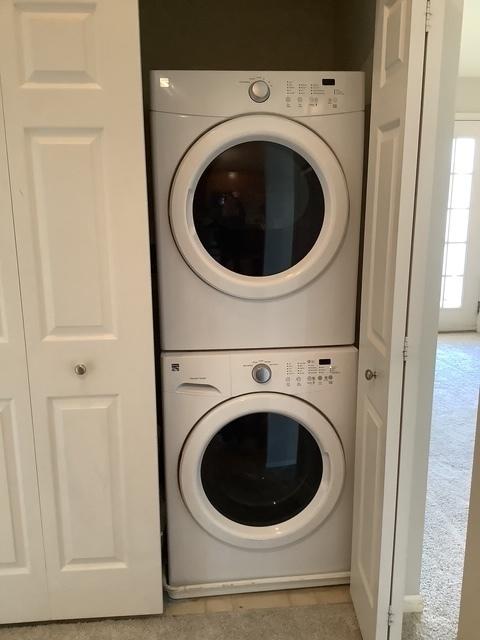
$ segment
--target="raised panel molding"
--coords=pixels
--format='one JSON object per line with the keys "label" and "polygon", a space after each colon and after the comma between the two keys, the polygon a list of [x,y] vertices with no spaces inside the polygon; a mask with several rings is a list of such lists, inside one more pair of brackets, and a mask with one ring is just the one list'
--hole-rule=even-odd
{"label": "raised panel molding", "polygon": [[[383,467],[381,463],[382,449],[382,432],[384,428],[381,418],[371,403],[366,398],[363,419],[362,454],[361,469],[362,484],[360,488],[359,531],[357,556],[359,560],[359,568],[369,601],[372,607],[377,596],[376,589],[378,568],[376,564],[378,560],[379,529],[380,525],[378,512],[380,480]],[[372,472],[366,469],[367,460]]]}
{"label": "raised panel molding", "polygon": [[16,427],[12,400],[0,400],[0,574],[26,572],[26,555],[22,506],[22,493],[18,463],[17,443],[15,431]]}
{"label": "raised panel molding", "polygon": [[124,503],[122,470],[122,445],[118,399],[116,396],[49,398],[51,447],[56,500],[56,509],[61,570],[102,569],[125,567],[124,546]]}
{"label": "raised panel molding", "polygon": [[395,121],[386,125],[377,131],[375,164],[378,173],[375,177],[375,194],[372,215],[372,242],[369,275],[370,279],[369,288],[368,337],[382,355],[386,356],[387,348],[390,338],[391,324],[389,314],[393,292],[388,288],[395,262],[395,240],[398,223],[398,201],[399,187],[397,178],[398,174],[398,137],[400,129],[399,122]]}
{"label": "raised panel molding", "polygon": [[38,272],[41,276],[40,300],[43,311],[44,340],[102,338],[114,337],[112,317],[110,247],[104,185],[102,130],[61,129],[56,130],[27,130],[28,155],[31,159],[32,209],[38,244],[37,248]]}
{"label": "raised panel molding", "polygon": [[405,0],[393,0],[389,5],[384,7],[384,26],[381,67],[381,79],[380,86],[384,86],[388,81],[391,75],[395,73],[397,69],[402,68],[405,56],[405,45],[406,11]]}
{"label": "raised panel molding", "polygon": [[23,88],[34,88],[40,86],[44,88],[81,88],[86,89],[99,88],[96,55],[94,24],[94,14],[96,6],[94,2],[16,2],[20,63],[22,71]]}

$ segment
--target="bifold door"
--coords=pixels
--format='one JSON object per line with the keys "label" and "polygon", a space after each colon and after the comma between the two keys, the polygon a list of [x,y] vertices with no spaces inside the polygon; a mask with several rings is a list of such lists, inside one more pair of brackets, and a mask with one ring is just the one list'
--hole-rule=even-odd
{"label": "bifold door", "polygon": [[407,306],[422,92],[426,5],[423,0],[379,0],[377,5],[369,150],[359,361],[354,512],[351,582],[352,598],[364,640],[384,640],[400,636],[402,611],[391,611],[392,564],[394,551],[398,464],[400,443]]}
{"label": "bifold door", "polygon": [[[51,618],[64,618],[157,613],[162,611],[162,595],[151,295],[137,5],[136,0],[76,0],[0,1],[0,60],[16,239],[29,373]],[[32,450],[25,376],[11,382],[21,397],[15,408],[26,426],[23,446]],[[38,506],[22,505],[18,507],[38,528]],[[25,458],[31,485],[34,464]],[[16,357],[23,362],[25,357],[19,342]],[[6,420],[7,446],[13,446]],[[11,325],[20,326],[18,310]]]}
{"label": "bifold door", "polygon": [[40,509],[37,482],[31,410],[16,251],[1,99],[0,92],[0,624],[48,618],[49,614]]}

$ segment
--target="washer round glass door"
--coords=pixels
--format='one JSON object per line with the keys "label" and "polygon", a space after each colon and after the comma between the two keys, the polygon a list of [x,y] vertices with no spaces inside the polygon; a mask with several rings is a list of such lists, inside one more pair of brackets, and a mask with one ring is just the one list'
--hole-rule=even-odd
{"label": "washer round glass door", "polygon": [[170,223],[176,243],[187,264],[207,283],[228,294],[248,299],[269,298],[285,295],[302,287],[316,277],[328,266],[340,247],[348,222],[348,192],[343,172],[333,152],[321,138],[303,125],[280,116],[268,115],[248,115],[229,120],[211,129],[192,145],[180,163],[172,185],[170,201]]}
{"label": "washer round glass door", "polygon": [[317,528],[335,507],[344,484],[345,464],[342,445],[332,425],[321,413],[309,404],[295,397],[271,393],[256,393],[234,398],[214,408],[199,421],[186,440],[179,463],[179,483],[185,504],[196,521],[207,531],[221,540],[237,546],[251,548],[276,547],[302,538]]}

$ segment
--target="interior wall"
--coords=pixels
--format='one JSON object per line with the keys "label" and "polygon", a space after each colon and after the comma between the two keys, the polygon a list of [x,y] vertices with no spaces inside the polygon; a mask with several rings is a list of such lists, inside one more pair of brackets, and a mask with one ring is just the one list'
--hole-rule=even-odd
{"label": "interior wall", "polygon": [[366,75],[366,102],[370,105],[371,91],[371,86],[376,2],[372,0],[337,0],[335,7],[335,61],[339,68],[364,71]]}
{"label": "interior wall", "polygon": [[144,69],[144,80],[149,69],[188,69],[277,70],[314,69],[336,70],[334,47],[335,0],[239,0],[234,3],[221,0],[139,0],[142,49],[142,65]]}
{"label": "interior wall", "polygon": [[145,102],[148,106],[148,71],[152,69],[317,70],[369,70],[373,45],[375,0],[261,0],[242,0],[232,3],[221,0],[139,0]]}
{"label": "interior wall", "polygon": [[480,113],[480,77],[458,77],[456,96],[456,113]]}

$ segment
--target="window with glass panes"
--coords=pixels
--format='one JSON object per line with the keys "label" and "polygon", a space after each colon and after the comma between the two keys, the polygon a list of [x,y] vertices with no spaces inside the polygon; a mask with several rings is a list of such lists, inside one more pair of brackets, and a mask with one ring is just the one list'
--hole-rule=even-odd
{"label": "window with glass panes", "polygon": [[459,137],[453,140],[448,206],[441,289],[441,308],[444,309],[461,307],[463,290],[471,196],[472,178],[474,162],[475,138]]}

